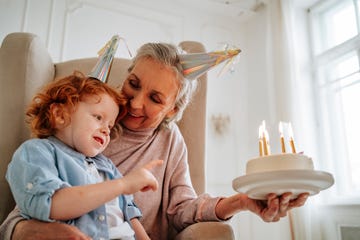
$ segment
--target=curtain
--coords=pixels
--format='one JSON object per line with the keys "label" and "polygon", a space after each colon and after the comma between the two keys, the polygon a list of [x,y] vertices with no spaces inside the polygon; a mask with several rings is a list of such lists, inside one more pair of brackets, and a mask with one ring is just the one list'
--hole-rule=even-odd
{"label": "curtain", "polygon": [[[308,36],[306,26],[306,10],[298,8],[293,0],[268,0],[266,3],[268,16],[266,37],[267,51],[267,71],[269,75],[270,86],[272,86],[272,104],[274,104],[275,113],[274,115],[275,121],[288,121],[292,123],[297,145],[297,150],[304,151],[307,156],[316,157],[316,151],[313,147],[316,139],[313,129],[314,128],[313,111],[311,104],[311,71],[304,66],[310,66],[309,62],[307,38],[303,36]],[[292,210],[288,217],[289,219],[289,228],[292,236],[292,240],[296,239],[300,240],[307,239],[311,239],[311,224],[314,224],[314,218],[312,222],[310,211],[313,207],[312,196],[303,207]]]}

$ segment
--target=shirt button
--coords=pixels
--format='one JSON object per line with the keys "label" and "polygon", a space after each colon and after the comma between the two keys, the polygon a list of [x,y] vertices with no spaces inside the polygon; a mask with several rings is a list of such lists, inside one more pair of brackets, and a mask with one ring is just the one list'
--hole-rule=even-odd
{"label": "shirt button", "polygon": [[98,217],[99,221],[104,221],[105,220],[105,216],[103,215],[101,215]]}
{"label": "shirt button", "polygon": [[29,190],[33,188],[33,184],[31,183],[27,183],[26,188]]}

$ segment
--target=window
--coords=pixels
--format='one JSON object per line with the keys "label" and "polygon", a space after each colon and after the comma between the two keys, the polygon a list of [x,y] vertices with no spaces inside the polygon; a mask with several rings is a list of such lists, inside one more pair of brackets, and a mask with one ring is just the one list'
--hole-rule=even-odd
{"label": "window", "polygon": [[321,163],[328,168],[334,173],[337,193],[344,197],[359,197],[360,187],[360,68],[360,36],[359,31],[360,15],[359,10],[360,0],[324,0],[319,2],[309,10],[309,14],[312,32],[312,46],[314,66],[314,93],[318,103],[317,110],[318,108],[317,116],[319,120],[319,135],[321,140],[321,157],[324,161]]}

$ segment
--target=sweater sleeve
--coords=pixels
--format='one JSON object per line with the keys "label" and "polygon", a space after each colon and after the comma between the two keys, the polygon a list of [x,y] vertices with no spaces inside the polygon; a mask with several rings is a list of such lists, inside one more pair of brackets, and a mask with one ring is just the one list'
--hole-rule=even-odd
{"label": "sweater sleeve", "polygon": [[169,192],[169,205],[167,211],[170,220],[173,226],[179,231],[192,224],[197,222],[212,221],[222,221],[216,216],[215,209],[218,202],[221,198],[219,197],[214,198],[207,194],[197,195],[192,185],[190,175],[188,162],[186,145],[180,132],[177,132],[176,137],[172,143],[172,152],[170,158],[172,158],[171,162],[176,164],[168,167],[172,172],[166,172],[167,175],[171,174],[171,178]]}

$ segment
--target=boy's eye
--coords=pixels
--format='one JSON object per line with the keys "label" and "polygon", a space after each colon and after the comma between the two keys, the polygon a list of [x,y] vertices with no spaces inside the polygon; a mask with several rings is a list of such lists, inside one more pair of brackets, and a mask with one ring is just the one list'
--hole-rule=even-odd
{"label": "boy's eye", "polygon": [[99,115],[94,115],[94,116],[97,120],[101,120],[103,118]]}

